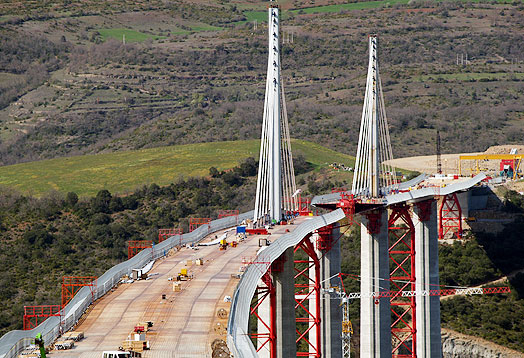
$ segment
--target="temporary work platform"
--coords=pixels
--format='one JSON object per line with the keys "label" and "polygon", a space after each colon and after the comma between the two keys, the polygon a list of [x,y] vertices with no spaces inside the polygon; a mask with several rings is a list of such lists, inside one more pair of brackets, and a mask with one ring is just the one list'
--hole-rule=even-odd
{"label": "temporary work platform", "polygon": [[35,306],[24,306],[23,330],[30,330],[36,327],[46,319],[52,316],[62,316],[62,307],[59,305],[37,305]]}

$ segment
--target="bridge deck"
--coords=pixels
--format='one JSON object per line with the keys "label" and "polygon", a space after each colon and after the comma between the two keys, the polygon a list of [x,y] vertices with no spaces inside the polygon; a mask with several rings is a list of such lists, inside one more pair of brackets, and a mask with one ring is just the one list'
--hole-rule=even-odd
{"label": "bridge deck", "polygon": [[[138,281],[131,284],[123,284],[97,302],[76,330],[84,332],[85,338],[68,351],[52,351],[50,355],[60,357],[101,358],[104,350],[116,350],[138,322],[145,321],[153,321],[154,325],[147,335],[152,350],[142,352],[142,356],[159,358],[170,357],[211,357],[210,343],[218,336],[214,328],[218,320],[215,311],[224,306],[229,312],[229,304],[223,304],[224,295],[232,296],[238,280],[231,278],[231,274],[237,274],[242,263],[242,258],[256,255],[259,239],[266,236],[248,236],[247,240],[241,243],[235,248],[230,247],[225,251],[220,251],[218,246],[201,247],[198,251],[190,249],[183,249],[175,254],[157,262],[150,273],[159,273],[150,279]],[[193,260],[193,265],[189,268],[189,273],[195,275],[193,280],[182,283],[182,291],[172,292],[172,282],[168,281],[168,277],[177,275],[184,266],[187,260]],[[292,231],[297,225],[274,226],[267,238],[273,241],[288,229]],[[195,266],[194,261],[201,256],[204,260],[204,266]],[[295,224],[302,222],[307,218],[297,218]],[[205,240],[214,239],[214,233]],[[162,294],[166,294],[166,299],[162,301]],[[226,325],[227,321],[221,320]],[[221,339],[226,339],[224,334]]]}

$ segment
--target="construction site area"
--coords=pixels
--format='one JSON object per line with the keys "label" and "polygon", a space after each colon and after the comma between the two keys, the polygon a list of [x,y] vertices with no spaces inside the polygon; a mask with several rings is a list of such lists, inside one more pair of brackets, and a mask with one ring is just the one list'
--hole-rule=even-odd
{"label": "construction site area", "polygon": [[[48,355],[60,357],[102,357],[104,353],[132,351],[144,357],[198,357],[211,356],[214,351],[226,352],[226,328],[233,294],[241,274],[260,249],[284,233],[292,230],[297,226],[290,224],[283,226],[275,226],[269,235],[247,236],[224,230],[206,236],[198,245],[178,246],[170,250],[166,257],[157,260],[148,273],[122,277],[120,283],[93,304],[79,320],[71,334],[64,335],[51,346]],[[29,348],[20,355],[27,358],[37,356],[37,348]],[[297,224],[308,218],[300,217],[295,220]]]}
{"label": "construction site area", "polygon": [[[159,229],[157,242],[150,240],[127,240],[128,259],[110,268],[101,276],[63,276],[61,305],[52,306],[26,306],[23,331],[11,331],[0,340],[0,358],[31,357],[127,358],[136,357],[288,358],[293,357],[352,357],[352,338],[355,332],[350,315],[350,303],[359,299],[358,344],[360,358],[441,358],[444,353],[441,324],[441,296],[461,296],[506,295],[512,292],[505,280],[474,286],[441,284],[439,267],[439,244],[462,242],[473,225],[504,224],[506,217],[490,217],[489,210],[497,206],[496,186],[509,182],[519,184],[524,146],[492,147],[485,153],[442,155],[437,131],[435,156],[393,159],[391,144],[379,68],[379,37],[375,34],[368,35],[369,59],[360,132],[351,188],[340,188],[305,199],[297,187],[280,61],[280,7],[272,2],[268,7],[268,66],[258,167],[253,211],[242,213],[235,209],[218,211],[216,220],[209,217],[188,217],[189,231],[185,234],[180,227]],[[342,272],[342,255],[359,256],[360,272]],[[348,236],[351,228],[358,237],[359,249],[343,251],[340,243]],[[359,282],[359,291],[347,292],[343,282],[347,275]],[[396,167],[420,172],[403,181]]]}

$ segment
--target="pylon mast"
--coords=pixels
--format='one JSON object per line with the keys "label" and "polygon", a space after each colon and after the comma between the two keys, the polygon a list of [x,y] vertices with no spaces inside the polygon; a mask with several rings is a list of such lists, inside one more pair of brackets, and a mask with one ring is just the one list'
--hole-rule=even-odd
{"label": "pylon mast", "polygon": [[355,172],[353,180],[352,191],[354,195],[377,198],[385,194],[384,189],[393,185],[396,181],[395,171],[387,161],[393,159],[381,84],[378,61],[378,37],[374,35],[369,35],[369,62],[366,89],[361,122]]}
{"label": "pylon mast", "polygon": [[278,5],[270,5],[268,9],[268,61],[265,98],[257,186],[254,216],[254,222],[261,224],[265,223],[266,219],[277,222],[281,220],[283,209],[293,211],[297,209],[297,199],[292,197],[296,190],[290,143],[289,126],[286,111],[281,74],[279,34],[279,10]]}

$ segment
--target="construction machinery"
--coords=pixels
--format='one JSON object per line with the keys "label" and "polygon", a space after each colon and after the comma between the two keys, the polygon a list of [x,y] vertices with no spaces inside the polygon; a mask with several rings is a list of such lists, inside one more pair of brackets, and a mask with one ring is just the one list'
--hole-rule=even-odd
{"label": "construction machinery", "polygon": [[186,268],[182,268],[179,275],[177,277],[177,281],[186,281],[190,278],[189,276],[188,269]]}
{"label": "construction machinery", "polygon": [[350,301],[344,289],[342,283],[342,288],[338,286],[333,286],[327,289],[323,289],[323,292],[333,299],[340,299],[341,302],[340,305],[342,308],[342,332],[341,336],[342,344],[342,358],[350,358],[350,349],[351,337],[353,334],[353,329],[352,324],[350,318]]}
{"label": "construction machinery", "polygon": [[226,239],[222,239],[221,241],[220,239],[219,250],[226,250],[228,246],[227,240]]}
{"label": "construction machinery", "polygon": [[459,175],[462,175],[462,161],[473,161],[475,165],[474,167],[468,168],[471,173],[477,174],[481,172],[483,168],[481,168],[480,161],[496,160],[500,160],[500,172],[501,176],[513,179],[515,180],[521,177],[521,172],[520,167],[521,163],[524,158],[524,154],[480,154],[476,155],[459,155]]}

